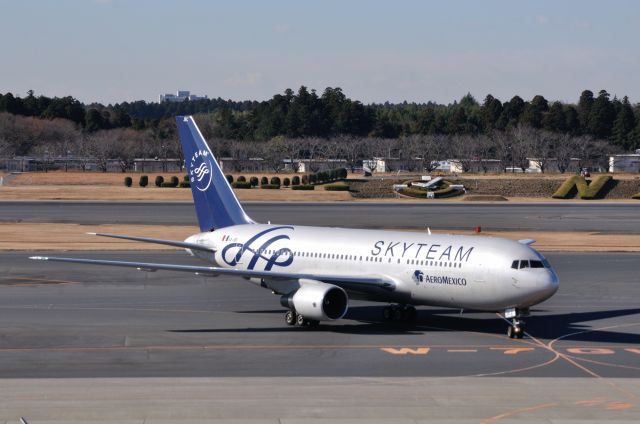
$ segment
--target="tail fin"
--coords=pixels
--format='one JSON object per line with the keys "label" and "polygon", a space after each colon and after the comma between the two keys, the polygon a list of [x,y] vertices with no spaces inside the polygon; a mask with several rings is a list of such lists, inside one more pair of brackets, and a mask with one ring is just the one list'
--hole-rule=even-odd
{"label": "tail fin", "polygon": [[200,229],[202,232],[235,225],[255,223],[243,210],[231,187],[222,172],[215,158],[191,116],[177,116],[176,120],[190,183]]}

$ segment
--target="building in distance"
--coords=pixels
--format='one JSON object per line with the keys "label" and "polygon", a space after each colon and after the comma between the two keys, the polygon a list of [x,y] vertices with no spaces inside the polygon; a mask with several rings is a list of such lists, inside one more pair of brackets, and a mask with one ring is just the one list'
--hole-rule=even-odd
{"label": "building in distance", "polygon": [[178,90],[176,94],[159,94],[159,103],[170,102],[182,102],[187,100],[192,101],[200,100],[204,100],[208,99],[208,96],[199,96],[191,93],[187,90]]}

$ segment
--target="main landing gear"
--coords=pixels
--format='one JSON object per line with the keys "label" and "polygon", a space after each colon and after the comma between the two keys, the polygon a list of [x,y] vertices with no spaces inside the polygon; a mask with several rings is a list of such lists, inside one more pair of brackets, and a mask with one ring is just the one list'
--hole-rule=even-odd
{"label": "main landing gear", "polygon": [[389,305],[384,308],[383,313],[383,317],[385,321],[395,321],[412,322],[416,320],[417,314],[416,308],[410,305]]}
{"label": "main landing gear", "polygon": [[305,326],[314,327],[318,326],[320,322],[318,320],[314,320],[308,319],[299,314],[292,310],[288,310],[285,314],[285,321],[287,325],[292,326],[298,325],[299,326]]}

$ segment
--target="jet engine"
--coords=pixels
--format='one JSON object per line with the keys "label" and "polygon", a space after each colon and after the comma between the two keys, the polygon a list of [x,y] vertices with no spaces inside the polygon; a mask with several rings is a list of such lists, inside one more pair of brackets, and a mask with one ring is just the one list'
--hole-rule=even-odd
{"label": "jet engine", "polygon": [[346,313],[348,309],[348,297],[345,291],[341,288],[334,285],[312,280],[303,280],[301,287],[292,293],[281,297],[281,304],[285,307],[292,309],[298,314],[308,319],[320,321],[327,320],[336,320],[342,318]]}

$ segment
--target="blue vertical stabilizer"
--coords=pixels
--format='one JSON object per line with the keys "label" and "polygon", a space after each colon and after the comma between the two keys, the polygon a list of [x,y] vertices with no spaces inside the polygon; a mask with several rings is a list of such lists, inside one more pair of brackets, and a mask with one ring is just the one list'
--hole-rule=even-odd
{"label": "blue vertical stabilizer", "polygon": [[192,116],[177,116],[176,121],[185,160],[186,169],[189,177],[198,220],[201,232],[210,231],[215,229],[237,225],[254,223],[244,211],[219,166],[210,149],[199,130]]}

